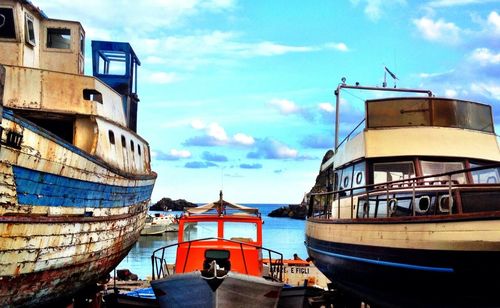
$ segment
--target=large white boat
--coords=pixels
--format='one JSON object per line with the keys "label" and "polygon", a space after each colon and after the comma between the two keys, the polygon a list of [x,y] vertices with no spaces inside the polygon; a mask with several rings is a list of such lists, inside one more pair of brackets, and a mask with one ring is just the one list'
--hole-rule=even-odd
{"label": "large white boat", "polygon": [[79,22],[50,19],[29,1],[0,0],[0,106],[1,110],[0,147],[0,306],[35,306],[68,298],[109,273],[126,255],[138,238],[145,221],[148,205],[156,176],[150,167],[150,150],[147,142],[136,133],[137,117],[136,70],[140,62],[128,43],[92,42],[93,76],[84,76],[85,31]]}
{"label": "large white boat", "polygon": [[[352,86],[342,83],[336,90],[337,100],[335,147],[325,155],[316,184],[310,194],[308,218],[306,225],[306,245],[312,261],[336,286],[347,294],[376,306],[389,307],[496,307],[500,305],[500,154],[490,106],[464,100],[434,97],[430,91]],[[342,112],[339,108],[340,94],[343,89],[414,93],[409,97],[395,97],[372,99],[365,102],[365,119],[339,144],[339,125]]]}

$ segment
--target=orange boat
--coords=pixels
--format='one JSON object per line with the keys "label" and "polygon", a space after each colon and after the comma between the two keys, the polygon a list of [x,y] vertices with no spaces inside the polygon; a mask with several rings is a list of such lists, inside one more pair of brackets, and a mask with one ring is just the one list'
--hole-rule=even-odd
{"label": "orange boat", "polygon": [[[262,247],[262,220],[258,209],[243,206],[223,201],[221,191],[219,200],[202,206],[190,209],[180,218],[179,225],[178,243],[160,248],[152,254],[153,274],[152,287],[161,307],[175,307],[198,306],[207,307],[276,307],[283,284],[282,281],[283,257],[281,253]],[[169,249],[176,248],[176,261],[173,274],[168,270],[166,257]],[[263,256],[274,261],[266,268],[263,263]]]}

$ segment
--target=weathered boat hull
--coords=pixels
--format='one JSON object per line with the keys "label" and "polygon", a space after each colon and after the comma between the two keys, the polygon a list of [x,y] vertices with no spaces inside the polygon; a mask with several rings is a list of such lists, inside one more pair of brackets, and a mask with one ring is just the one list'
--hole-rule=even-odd
{"label": "weathered boat hull", "polygon": [[197,271],[188,273],[172,275],[160,280],[152,280],[151,284],[161,307],[257,307],[261,308],[268,307],[276,307],[283,284],[271,281],[258,277],[229,272],[220,285],[214,290],[209,284],[207,279],[203,278],[201,272]]}
{"label": "weathered boat hull", "polygon": [[[315,265],[337,286],[370,303],[386,307],[431,307],[484,306],[491,307],[500,305],[500,282],[498,278],[500,274],[499,219],[486,219],[477,221],[422,222],[404,223],[342,223],[309,221],[306,239],[308,252]],[[333,233],[327,234],[326,229]],[[473,227],[478,231],[472,232]],[[350,235],[345,237],[347,231]]]}
{"label": "weathered boat hull", "polygon": [[[49,303],[62,297],[70,297],[83,288],[109,273],[126,255],[138,238],[145,221],[148,206],[156,175],[143,176],[127,174],[82,151],[30,122],[18,117],[11,111],[6,110],[3,114],[2,124],[3,130],[0,152],[0,306],[29,306]],[[7,139],[9,130],[17,132],[23,143]]]}

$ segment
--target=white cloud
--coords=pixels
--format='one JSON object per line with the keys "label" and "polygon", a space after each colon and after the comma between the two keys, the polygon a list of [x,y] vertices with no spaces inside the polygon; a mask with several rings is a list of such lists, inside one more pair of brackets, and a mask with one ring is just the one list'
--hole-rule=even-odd
{"label": "white cloud", "polygon": [[316,48],[307,46],[290,46],[278,44],[271,42],[262,42],[254,45],[253,48],[249,48],[244,51],[243,50],[243,54],[249,55],[266,56],[270,56],[281,55],[292,52],[308,52],[316,50]]}
{"label": "white cloud", "polygon": [[346,44],[341,42],[340,43],[336,43],[333,42],[325,44],[325,47],[328,48],[334,49],[343,52],[348,52],[349,50],[349,49]]}
{"label": "white cloud", "polygon": [[430,7],[438,8],[440,7],[444,7],[461,6],[473,4],[483,4],[487,2],[493,2],[498,0],[434,0],[436,1],[432,1],[427,4]]}
{"label": "white cloud", "polygon": [[406,4],[406,0],[351,0],[351,3],[356,6],[360,3],[365,3],[364,11],[365,15],[372,21],[378,21],[382,16],[383,12],[387,12],[390,7],[396,5],[402,5]]}
{"label": "white cloud", "polygon": [[171,149],[169,153],[170,153],[171,156],[181,158],[187,158],[191,157],[192,154],[187,150],[183,150]]}
{"label": "white cloud", "polygon": [[298,112],[300,110],[298,106],[293,102],[289,100],[285,99],[272,99],[269,103],[274,106],[278,107],[281,113],[285,114],[289,114]]}
{"label": "white cloud", "polygon": [[146,79],[150,82],[152,83],[159,84],[167,84],[175,82],[179,80],[179,79],[176,73],[157,72],[153,72],[148,75]]}
{"label": "white cloud", "polygon": [[496,53],[487,48],[478,48],[473,51],[473,52],[470,58],[475,62],[477,62],[481,65],[486,66],[484,65],[495,64],[500,64],[500,52]]}
{"label": "white cloud", "polygon": [[218,124],[219,123],[213,122],[211,123],[210,123],[206,129],[207,135],[219,141],[220,141],[224,142],[228,140],[228,137],[223,127]]}
{"label": "white cloud", "polygon": [[235,142],[236,143],[244,145],[251,145],[255,143],[255,141],[253,137],[242,133],[238,133],[233,136],[233,139]]}
{"label": "white cloud", "polygon": [[500,15],[495,11],[494,11],[490,13],[487,20],[488,24],[496,34],[500,34]]}
{"label": "white cloud", "polygon": [[500,100],[500,85],[489,82],[490,83],[483,82],[479,82],[477,83],[472,83],[470,87],[472,92],[488,97],[498,100]]}
{"label": "white cloud", "polygon": [[452,89],[446,89],[445,92],[445,97],[453,98],[457,97],[457,93],[458,94],[456,90]]}
{"label": "white cloud", "polygon": [[442,19],[435,21],[427,17],[423,17],[419,19],[414,19],[413,22],[424,38],[430,41],[452,44],[457,44],[460,40],[460,35],[461,29],[451,22],[447,22]]}
{"label": "white cloud", "polygon": [[335,110],[334,106],[331,104],[327,102],[323,103],[318,104],[319,109],[326,112],[331,113],[333,113]]}

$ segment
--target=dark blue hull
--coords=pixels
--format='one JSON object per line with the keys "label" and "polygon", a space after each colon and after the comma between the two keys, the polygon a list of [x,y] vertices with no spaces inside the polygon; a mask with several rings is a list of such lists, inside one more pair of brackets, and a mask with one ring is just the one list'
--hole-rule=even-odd
{"label": "dark blue hull", "polygon": [[374,305],[386,307],[500,307],[500,252],[454,251],[446,251],[392,248],[326,242],[311,238],[307,238],[307,246],[308,252],[314,263],[337,287]]}

